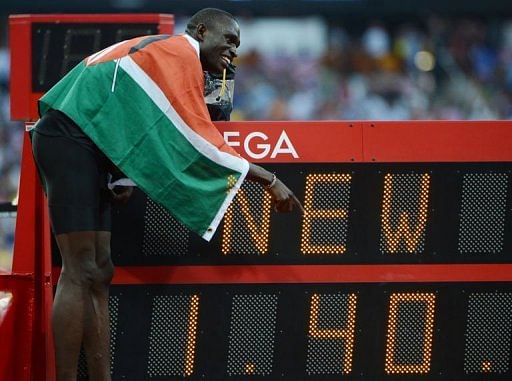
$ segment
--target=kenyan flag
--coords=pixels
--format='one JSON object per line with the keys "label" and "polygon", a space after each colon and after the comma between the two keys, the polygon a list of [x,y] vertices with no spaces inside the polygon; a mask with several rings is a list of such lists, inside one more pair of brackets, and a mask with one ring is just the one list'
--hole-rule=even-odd
{"label": "kenyan flag", "polygon": [[210,240],[231,201],[239,188],[248,170],[249,164],[227,145],[211,121],[203,97],[203,73],[196,48],[183,36],[148,36],[122,42],[89,57],[79,64],[40,100],[40,111],[42,115],[50,108],[60,110],[76,122],[106,155],[117,166],[152,199],[162,205],[182,223],[205,239]]}

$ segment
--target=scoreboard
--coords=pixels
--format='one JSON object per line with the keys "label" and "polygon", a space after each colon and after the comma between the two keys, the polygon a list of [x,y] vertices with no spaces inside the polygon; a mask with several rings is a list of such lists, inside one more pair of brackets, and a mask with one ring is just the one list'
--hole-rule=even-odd
{"label": "scoreboard", "polygon": [[[511,202],[512,124],[508,122],[328,122],[246,122],[217,124],[226,141],[246,157],[272,171],[292,189],[305,208],[305,213],[275,214],[268,194],[255,184],[246,181],[231,206],[210,244],[193,235],[140,191],[136,191],[127,205],[113,209],[112,255],[116,268],[110,300],[112,370],[113,380],[356,380],[511,380],[512,335],[512,206]],[[138,33],[172,33],[172,15],[27,15],[11,17],[12,80],[11,85],[12,118],[31,120],[37,119],[36,100],[85,55]],[[60,270],[60,260],[55,243],[52,250],[53,280],[56,284]],[[80,364],[80,379],[87,379],[84,360]]]}
{"label": "scoreboard", "polygon": [[[111,299],[113,374],[115,379],[132,376],[136,379],[246,380],[252,378],[270,380],[507,380],[511,378],[512,304],[511,164],[506,156],[512,153],[486,154],[484,142],[490,132],[496,142],[508,140],[509,129],[502,122],[443,123],[445,145],[429,153],[442,159],[428,163],[423,156],[422,147],[435,147],[437,122],[368,123],[346,122],[247,122],[218,124],[227,141],[248,158],[262,163],[294,190],[306,213],[276,214],[272,209],[269,195],[259,186],[246,181],[210,244],[188,232],[162,208],[137,190],[127,205],[114,209],[112,253],[116,269]],[[375,143],[385,129],[389,140],[402,139],[401,149],[386,152],[388,142]],[[409,138],[401,129],[415,130]],[[323,151],[318,144],[319,139],[327,142]],[[452,138],[465,146],[449,145]],[[55,252],[56,276],[60,263]]]}

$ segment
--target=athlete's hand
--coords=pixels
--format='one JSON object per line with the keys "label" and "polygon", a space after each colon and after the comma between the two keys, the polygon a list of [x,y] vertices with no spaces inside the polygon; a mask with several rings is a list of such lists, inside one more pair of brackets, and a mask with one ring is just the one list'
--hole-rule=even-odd
{"label": "athlete's hand", "polygon": [[278,212],[291,212],[296,206],[304,215],[304,210],[301,204],[297,198],[289,188],[282,182],[277,178],[275,184],[271,187],[267,189],[271,196],[274,210]]}
{"label": "athlete's hand", "polygon": [[111,200],[113,203],[118,204],[126,204],[128,201],[130,197],[133,192],[133,186],[115,186],[114,189],[110,190]]}

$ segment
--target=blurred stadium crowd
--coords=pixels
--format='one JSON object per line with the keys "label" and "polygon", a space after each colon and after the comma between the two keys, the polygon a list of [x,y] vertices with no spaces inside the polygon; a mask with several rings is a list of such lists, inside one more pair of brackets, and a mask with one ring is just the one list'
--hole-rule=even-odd
{"label": "blurred stadium crowd", "polygon": [[335,26],[330,28],[329,49],[321,58],[274,56],[262,56],[256,52],[240,57],[235,89],[235,118],[268,120],[291,119],[364,119],[391,120],[422,119],[512,119],[512,20],[481,21],[473,19],[451,19],[432,16],[422,25],[408,24],[388,25],[376,22],[369,24],[359,35]]}
{"label": "blurred stadium crowd", "polygon": [[[454,18],[431,16],[420,22],[396,23],[370,22],[355,32],[337,25],[329,25],[327,50],[320,56],[279,54],[263,54],[255,50],[246,52],[237,59],[238,68],[235,83],[235,105],[232,120],[309,120],[364,119],[387,120],[422,119],[512,119],[512,19],[498,19]],[[5,40],[0,50],[0,202],[10,202],[16,198],[19,176],[22,133],[22,123],[9,121],[9,55]],[[14,218],[0,218],[0,255],[12,248]]]}

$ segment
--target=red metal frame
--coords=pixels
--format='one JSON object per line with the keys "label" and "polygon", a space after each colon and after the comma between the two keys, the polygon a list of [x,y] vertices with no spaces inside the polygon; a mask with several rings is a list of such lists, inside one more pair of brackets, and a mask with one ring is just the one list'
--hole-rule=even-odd
{"label": "red metal frame", "polygon": [[416,121],[386,122],[377,121],[363,123],[363,134],[364,146],[363,157],[366,162],[499,162],[512,161],[512,132],[511,123],[506,121]]}
{"label": "red metal frame", "polygon": [[44,94],[32,92],[32,45],[31,41],[32,23],[46,22],[51,23],[75,23],[79,24],[88,23],[157,23],[160,34],[172,34],[174,27],[174,16],[167,14],[68,14],[64,15],[48,14],[31,15],[21,14],[9,16],[11,63],[10,97],[11,105],[11,119],[16,120],[33,121],[38,119],[37,100]]}
{"label": "red metal frame", "polygon": [[12,273],[25,274],[34,274],[37,266],[34,253],[39,252],[40,232],[41,227],[48,221],[43,221],[44,197],[32,155],[28,133],[25,133],[23,144],[21,167],[21,173],[23,174],[20,179],[19,198],[20,201],[17,209],[16,230],[14,246],[14,252],[12,268]]}
{"label": "red metal frame", "polygon": [[31,71],[32,54],[30,41],[31,39],[31,29],[29,21],[22,18],[16,18],[11,16],[9,20],[9,43],[11,55],[10,69],[10,89],[11,119],[29,120],[30,110],[33,106],[34,102],[31,95]]}
{"label": "red metal frame", "polygon": [[[239,131],[239,136],[233,139],[240,143],[240,147],[234,147],[243,156],[253,162],[267,163],[320,162],[477,162],[505,162],[512,161],[512,122],[508,121],[399,121],[395,122],[347,121],[266,122],[232,122],[215,123],[221,132]],[[254,152],[256,144],[261,143],[275,144],[279,135],[285,131],[300,157],[296,160],[290,155],[279,155],[274,159],[269,158],[257,159],[250,157],[244,149],[243,143],[248,134],[257,130],[268,136],[268,140],[252,139],[250,146]]]}
{"label": "red metal frame", "polygon": [[[512,282],[512,264],[431,264],[411,265],[406,265],[220,265],[210,266],[204,265],[182,266],[136,266],[116,267],[115,275],[111,284],[122,285],[169,284],[262,284],[341,283],[410,283],[453,282]],[[54,267],[53,272],[53,278],[55,283],[60,274],[60,267]]]}
{"label": "red metal frame", "polygon": [[[17,212],[12,274],[0,275],[0,286],[3,281],[8,286],[14,296],[14,307],[12,313],[16,322],[14,331],[16,336],[8,347],[17,355],[12,361],[13,371],[16,375],[15,380],[36,380],[38,376],[43,380],[51,380],[55,379],[52,344],[51,338],[50,315],[52,303],[51,260],[49,221],[45,198],[39,180],[36,168],[32,156],[30,140],[27,133],[25,133],[23,145],[21,168],[22,175],[20,180],[19,197],[20,201]],[[18,351],[14,350],[18,345],[20,331],[24,337],[23,344]]]}
{"label": "red metal frame", "polygon": [[[265,122],[250,121],[252,122],[219,122],[215,124],[222,133],[231,132],[236,132],[240,135],[227,139],[240,145],[234,147],[241,155],[252,162],[266,163],[323,162],[363,162],[363,146],[362,123],[351,121],[318,121],[296,122],[287,121]],[[289,154],[279,154],[274,158],[269,157],[283,131],[289,139],[300,157],[296,158]],[[258,152],[262,150],[257,148],[257,144],[270,144],[271,150],[265,158],[259,159],[249,156],[244,147],[246,140],[252,152]],[[263,134],[267,137],[257,137],[247,140],[248,134],[258,132]]]}

